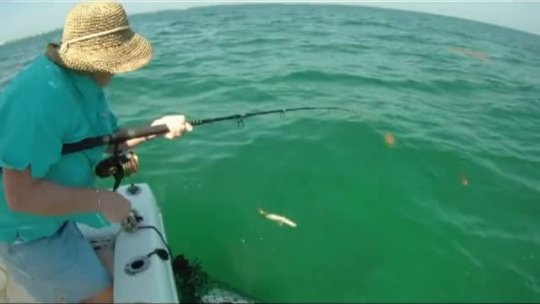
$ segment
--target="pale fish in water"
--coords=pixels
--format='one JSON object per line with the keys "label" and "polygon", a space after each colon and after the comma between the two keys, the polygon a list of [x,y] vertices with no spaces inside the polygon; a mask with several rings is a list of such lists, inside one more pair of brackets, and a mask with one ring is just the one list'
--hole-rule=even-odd
{"label": "pale fish in water", "polygon": [[395,138],[392,133],[387,133],[384,135],[384,139],[387,146],[391,148],[394,147],[395,143]]}
{"label": "pale fish in water", "polygon": [[483,52],[465,48],[461,47],[455,47],[448,49],[451,51],[458,54],[462,54],[468,56],[473,57],[480,60],[489,60],[489,55]]}
{"label": "pale fish in water", "polygon": [[260,208],[258,208],[259,213],[268,219],[277,222],[279,225],[283,225],[284,224],[294,228],[297,227],[297,224],[291,220],[283,216],[266,212]]}

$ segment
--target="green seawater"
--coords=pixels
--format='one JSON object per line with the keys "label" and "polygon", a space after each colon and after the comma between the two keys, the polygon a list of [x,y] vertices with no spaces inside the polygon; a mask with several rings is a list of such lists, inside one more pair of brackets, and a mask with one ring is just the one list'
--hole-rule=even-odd
{"label": "green seawater", "polygon": [[[165,114],[182,113],[193,119],[259,110],[300,106],[341,106],[357,111],[358,115],[329,111],[298,112],[247,119],[242,129],[233,121],[202,126],[177,141],[157,140],[138,149],[142,170],[131,180],[150,184],[163,211],[168,237],[174,252],[199,260],[211,277],[263,302],[540,302],[540,36],[454,18],[353,6],[307,5],[247,5],[209,7],[132,16],[132,28],[146,36],[154,46],[154,61],[140,71],[116,77],[106,91],[111,106],[123,126],[143,125]],[[61,39],[58,31],[0,46],[0,82],[3,87],[13,75],[44,50],[46,41]],[[296,229],[279,225],[258,215],[258,208],[288,217],[299,225]],[[389,147],[383,138],[387,132],[395,137],[395,144]]]}

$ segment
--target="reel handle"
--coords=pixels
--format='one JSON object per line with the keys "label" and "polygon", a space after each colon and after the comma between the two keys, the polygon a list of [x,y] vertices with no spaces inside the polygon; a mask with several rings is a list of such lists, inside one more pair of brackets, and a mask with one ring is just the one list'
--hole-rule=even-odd
{"label": "reel handle", "polygon": [[137,231],[138,229],[138,225],[143,219],[135,209],[132,209],[128,217],[122,221],[121,226],[123,231],[125,231],[129,233],[133,233]]}

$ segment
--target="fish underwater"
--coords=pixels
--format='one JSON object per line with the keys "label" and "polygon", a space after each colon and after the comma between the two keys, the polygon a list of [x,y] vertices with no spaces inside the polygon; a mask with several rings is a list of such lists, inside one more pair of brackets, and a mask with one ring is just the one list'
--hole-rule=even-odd
{"label": "fish underwater", "polygon": [[448,49],[454,53],[471,57],[484,61],[489,60],[490,56],[487,54],[483,52],[475,50],[465,48],[461,47],[453,47]]}
{"label": "fish underwater", "polygon": [[291,220],[283,216],[266,212],[260,208],[258,208],[258,212],[262,215],[268,219],[276,222],[280,225],[284,225],[284,224],[294,228],[298,227],[297,226],[297,224]]}

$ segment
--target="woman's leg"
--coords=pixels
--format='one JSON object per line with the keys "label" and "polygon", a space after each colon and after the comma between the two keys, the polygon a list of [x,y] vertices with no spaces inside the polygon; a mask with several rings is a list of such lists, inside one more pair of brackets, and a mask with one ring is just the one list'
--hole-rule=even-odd
{"label": "woman's leg", "polygon": [[[94,248],[95,251],[101,262],[107,270],[109,274],[113,277],[114,275],[114,250],[112,245],[113,243],[109,245],[103,245],[98,248]],[[111,285],[99,293],[89,298],[82,301],[81,303],[113,303],[113,286]]]}
{"label": "woman's leg", "polygon": [[112,285],[99,293],[81,301],[80,303],[113,303],[113,289]]}
{"label": "woman's leg", "polygon": [[109,273],[113,278],[114,274],[114,250],[112,245],[108,245],[106,246],[98,248],[100,249],[95,249],[95,251],[102,263],[106,268]]}
{"label": "woman's leg", "polygon": [[63,302],[76,303],[85,301],[90,302],[106,302],[111,303],[113,299],[112,286],[112,277],[104,266],[96,253],[78,229],[74,223],[69,222],[53,236],[29,242],[10,245],[3,253],[6,263],[15,280],[25,287],[30,294],[39,302]]}

